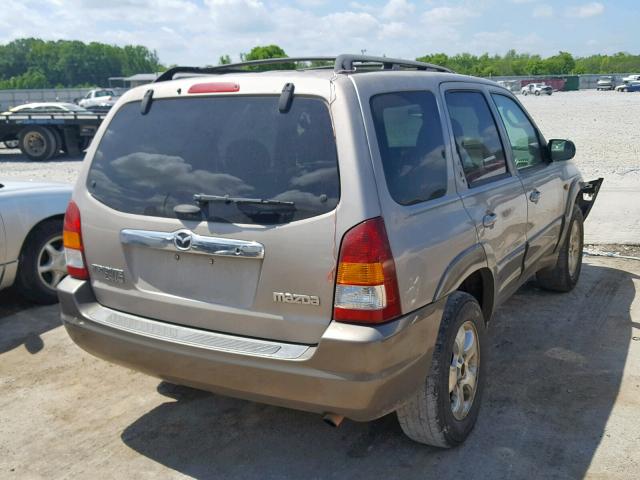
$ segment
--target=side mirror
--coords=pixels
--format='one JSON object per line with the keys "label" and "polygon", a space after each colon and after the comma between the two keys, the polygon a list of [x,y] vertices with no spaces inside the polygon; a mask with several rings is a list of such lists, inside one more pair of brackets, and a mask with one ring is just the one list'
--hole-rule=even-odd
{"label": "side mirror", "polygon": [[575,145],[572,141],[568,140],[557,139],[553,139],[548,142],[548,147],[552,161],[565,161],[570,160],[575,157],[576,151]]}

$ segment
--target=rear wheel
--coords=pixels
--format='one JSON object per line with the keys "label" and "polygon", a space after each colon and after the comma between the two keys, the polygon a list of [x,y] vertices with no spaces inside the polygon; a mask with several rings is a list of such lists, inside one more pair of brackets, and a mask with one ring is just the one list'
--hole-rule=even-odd
{"label": "rear wheel", "polygon": [[57,302],[56,285],[67,275],[62,238],[63,220],[48,220],[38,226],[29,234],[20,254],[16,283],[22,295],[35,303],[48,304]]}
{"label": "rear wheel", "polygon": [[537,272],[536,276],[538,284],[543,288],[548,290],[560,292],[569,292],[574,288],[578,281],[580,275],[583,255],[583,217],[582,212],[578,206],[574,205],[571,219],[568,228],[568,233],[562,246],[556,264],[552,267],[546,268]]}
{"label": "rear wheel", "polygon": [[425,381],[407,403],[397,410],[397,416],[402,430],[409,438],[420,443],[446,448],[452,447],[463,442],[474,427],[479,411],[485,376],[485,358],[484,339],[485,323],[480,306],[474,297],[464,292],[453,292],[447,301],[434,351],[430,371]]}
{"label": "rear wheel", "polygon": [[55,156],[59,154],[64,147],[64,143],[63,140],[62,135],[58,129],[54,128],[51,129],[51,130],[53,134],[56,141],[56,145],[54,149],[54,153],[53,156]]}
{"label": "rear wheel", "polygon": [[535,91],[535,95],[538,96],[540,96],[540,91],[538,90],[539,91]]}
{"label": "rear wheel", "polygon": [[49,129],[45,127],[35,126],[29,126],[20,131],[19,138],[19,147],[23,154],[35,161],[45,161],[51,158],[57,152],[57,140],[53,132]]}

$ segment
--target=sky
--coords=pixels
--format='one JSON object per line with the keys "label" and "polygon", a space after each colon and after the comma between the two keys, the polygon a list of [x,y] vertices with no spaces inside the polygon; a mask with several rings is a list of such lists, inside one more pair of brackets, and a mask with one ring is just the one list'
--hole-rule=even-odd
{"label": "sky", "polygon": [[637,29],[640,24],[640,0],[597,1],[505,0],[440,1],[434,0],[287,0],[2,0],[0,12],[0,43],[23,37],[96,41],[117,45],[140,44],[157,51],[162,64],[194,65],[217,64],[220,55],[228,54],[235,60],[256,45],[278,44],[291,56],[324,55],[365,52],[369,54],[412,58],[429,53],[504,53],[509,49],[548,56],[563,50],[579,56],[622,51],[640,54]]}

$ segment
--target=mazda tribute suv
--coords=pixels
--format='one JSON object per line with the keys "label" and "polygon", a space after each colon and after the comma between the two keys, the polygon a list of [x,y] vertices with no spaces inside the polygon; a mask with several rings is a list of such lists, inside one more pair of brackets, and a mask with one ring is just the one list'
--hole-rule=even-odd
{"label": "mazda tribute suv", "polygon": [[[367,422],[395,411],[404,432],[415,441],[447,448],[463,442],[475,424],[488,371],[486,329],[494,310],[534,274],[542,288],[566,293],[576,285],[581,271],[584,223],[602,181],[584,182],[572,160],[576,148],[570,140],[547,140],[512,93],[491,81],[455,74],[437,65],[387,58],[344,55],[337,57],[267,60],[205,68],[176,67],[162,74],[155,83],[130,90],[114,106],[91,144],[65,217],[64,245],[69,276],[58,287],[64,324],[71,338],[83,349],[106,360],[179,384],[240,398],[314,412],[336,426],[344,418]],[[261,71],[278,65],[295,69]]]}

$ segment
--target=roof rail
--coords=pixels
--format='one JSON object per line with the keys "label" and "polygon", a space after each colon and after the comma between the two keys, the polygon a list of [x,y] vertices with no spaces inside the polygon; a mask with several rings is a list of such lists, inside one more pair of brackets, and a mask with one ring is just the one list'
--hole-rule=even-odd
{"label": "roof rail", "polygon": [[429,70],[439,72],[453,73],[452,71],[444,67],[428,63],[384,57],[360,55],[343,54],[336,57],[332,56],[297,57],[274,58],[248,61],[209,67],[199,67],[179,66],[168,69],[157,78],[154,83],[172,80],[174,76],[181,73],[198,75],[203,74],[230,73],[247,72],[246,67],[257,66],[285,64],[305,62],[334,62],[333,70],[337,73],[345,73],[357,71],[357,64],[363,67],[371,68],[376,65],[382,65],[382,69],[386,70],[415,69],[425,71]]}
{"label": "roof rail", "polygon": [[275,58],[248,61],[209,67],[182,67],[180,66],[171,68],[162,73],[154,82],[159,82],[172,80],[176,74],[182,73],[193,74],[205,74],[228,73],[247,72],[246,67],[255,66],[272,65],[305,62],[311,62],[315,61],[322,62],[334,62],[337,57],[323,56],[316,56],[312,57],[297,57]]}
{"label": "roof rail", "polygon": [[451,70],[444,67],[428,63],[410,60],[406,60],[386,57],[382,57],[359,55],[344,54],[337,57],[335,60],[334,70],[337,72],[349,72],[357,70],[354,64],[358,63],[367,66],[374,64],[381,64],[384,70],[399,70],[404,67],[405,68],[421,70],[428,70],[440,72],[453,73]]}

